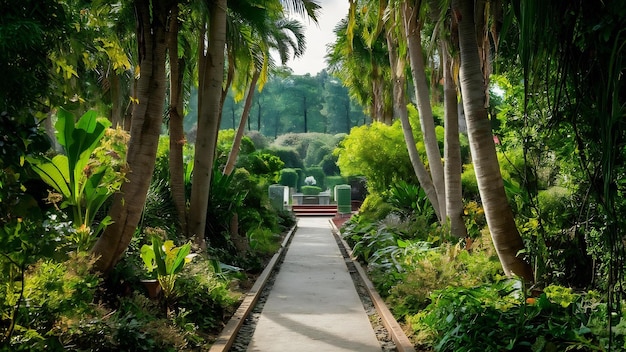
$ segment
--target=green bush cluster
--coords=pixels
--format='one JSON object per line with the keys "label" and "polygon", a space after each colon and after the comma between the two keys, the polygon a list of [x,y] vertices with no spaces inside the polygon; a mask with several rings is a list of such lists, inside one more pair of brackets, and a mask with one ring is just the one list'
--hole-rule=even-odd
{"label": "green bush cluster", "polygon": [[280,175],[279,184],[290,187],[290,188],[297,189],[298,183],[299,183],[298,178],[299,180],[298,174],[296,170],[291,168],[285,168],[280,171]]}
{"label": "green bush cluster", "polygon": [[307,185],[301,187],[302,193],[305,195],[318,195],[321,191],[323,189],[317,186]]}
{"label": "green bush cluster", "polygon": [[[435,351],[549,351],[589,351],[606,350],[608,346],[607,316],[606,305],[595,292],[575,293],[570,289],[559,286],[548,286],[538,297],[527,297],[522,283],[514,279],[508,279],[491,284],[472,287],[451,287],[433,292],[430,297],[432,302],[422,311],[409,318],[409,322],[416,333],[416,338],[419,345],[432,346]],[[626,322],[622,321],[615,327],[613,346],[619,349],[625,348]]]}

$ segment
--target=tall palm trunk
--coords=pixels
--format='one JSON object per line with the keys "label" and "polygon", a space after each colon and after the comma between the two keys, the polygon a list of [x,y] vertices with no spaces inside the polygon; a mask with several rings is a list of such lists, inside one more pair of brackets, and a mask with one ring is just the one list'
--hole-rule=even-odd
{"label": "tall palm trunk", "polygon": [[387,28],[385,33],[387,42],[393,86],[394,113],[401,121],[404,138],[412,166],[420,184],[424,190],[435,211],[438,218],[441,219],[439,201],[431,177],[425,167],[418,153],[411,125],[408,116],[406,97],[406,80],[403,74],[405,60],[400,60],[397,49],[398,45],[397,40],[392,33],[392,21],[388,20]]}
{"label": "tall palm trunk", "polygon": [[224,175],[230,175],[234,169],[235,163],[238,156],[241,143],[243,136],[246,123],[249,119],[249,114],[251,109],[254,93],[256,88],[256,84],[260,76],[260,72],[255,69],[245,101],[244,107],[239,125],[235,135],[231,149],[229,153],[228,159],[223,172]]}
{"label": "tall palm trunk", "polygon": [[452,61],[446,45],[444,43],[441,47],[444,78],[444,105],[445,117],[444,158],[445,162],[444,167],[446,198],[446,210],[448,218],[450,222],[450,230],[453,235],[460,238],[467,236],[467,230],[462,218],[463,208],[461,180],[462,166],[459,135],[457,92],[457,87],[452,75]]}
{"label": "tall palm trunk", "polygon": [[473,0],[452,0],[453,12],[458,23],[461,61],[460,74],[460,82],[463,98],[463,104],[466,117],[470,147],[480,194],[488,226],[497,252],[505,274],[509,275],[514,274],[529,282],[533,282],[533,275],[531,266],[516,255],[525,247],[516,226],[512,212],[507,199],[497,157],[490,124],[485,106],[484,83],[475,32]]}
{"label": "tall palm trunk", "polygon": [[420,30],[418,23],[418,15],[419,9],[413,6],[408,2],[413,0],[402,1],[402,12],[410,60],[411,69],[415,90],[418,112],[419,110],[420,123],[432,180],[434,186],[437,194],[439,209],[439,219],[444,222],[446,218],[445,185],[443,167],[441,160],[441,154],[436,137],[434,121],[425,70]]}
{"label": "tall palm trunk", "polygon": [[177,213],[179,223],[183,233],[187,233],[186,202],[184,179],[183,147],[186,142],[184,133],[183,120],[183,81],[185,62],[185,58],[178,58],[178,34],[179,30],[178,11],[178,6],[173,6],[170,22],[170,28],[168,41],[168,45],[170,68],[170,96],[169,117],[169,164],[170,188],[172,197]]}
{"label": "tall palm trunk", "polygon": [[96,269],[107,274],[113,267],[127,248],[138,225],[145,201],[155,163],[157,147],[162,123],[162,112],[165,100],[166,76],[165,72],[166,44],[166,30],[167,18],[173,1],[163,0],[135,0],[135,6],[137,21],[138,61],[141,68],[141,75],[137,84],[137,98],[140,102],[134,106],[130,132],[130,138],[127,155],[127,161],[130,171],[127,175],[129,181],[123,185],[120,193],[115,195],[110,215],[114,221],[97,241],[93,249],[94,254],[99,258],[96,264]]}
{"label": "tall palm trunk", "polygon": [[122,105],[123,97],[121,86],[121,78],[119,74],[114,70],[109,74],[111,104],[112,105],[111,112],[111,117],[112,127],[115,128],[122,125],[123,117],[122,119],[123,109]]}
{"label": "tall palm trunk", "polygon": [[[196,242],[202,249],[206,248],[205,235],[209,194],[215,156],[221,109],[220,105],[222,92],[222,86],[224,71],[226,27],[226,18],[227,0],[216,0],[211,2],[208,39],[209,44],[205,54],[201,49],[199,64],[199,103],[197,137],[195,147],[193,178],[188,227],[191,235],[195,236]],[[200,39],[202,45],[204,42],[204,35]]]}

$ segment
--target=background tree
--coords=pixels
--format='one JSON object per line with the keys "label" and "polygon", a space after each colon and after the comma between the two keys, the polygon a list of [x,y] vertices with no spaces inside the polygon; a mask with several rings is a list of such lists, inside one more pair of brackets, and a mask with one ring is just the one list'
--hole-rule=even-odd
{"label": "background tree", "polygon": [[6,0],[1,2],[3,10],[0,16],[0,74],[4,81],[0,88],[0,111],[6,111],[13,114],[19,111],[24,111],[41,103],[38,99],[43,98],[48,91],[50,80],[48,54],[52,50],[65,29],[67,24],[62,6],[57,1],[20,1]]}

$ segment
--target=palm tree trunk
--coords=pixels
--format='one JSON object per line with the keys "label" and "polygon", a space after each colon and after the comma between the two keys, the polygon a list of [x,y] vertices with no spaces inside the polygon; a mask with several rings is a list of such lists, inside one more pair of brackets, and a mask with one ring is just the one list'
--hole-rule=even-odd
{"label": "palm tree trunk", "polygon": [[182,233],[187,234],[186,201],[184,178],[183,147],[186,142],[184,133],[183,120],[183,81],[185,62],[185,58],[178,58],[178,34],[179,30],[178,11],[177,5],[172,8],[168,44],[170,67],[170,96],[169,117],[169,160],[170,190],[177,213],[180,226]]}
{"label": "palm tree trunk", "polygon": [[123,95],[121,89],[121,82],[120,75],[113,69],[109,76],[110,87],[111,105],[112,105],[111,112],[111,117],[112,127],[115,128],[122,125],[122,115],[123,111],[122,105]]}
{"label": "palm tree trunk", "polygon": [[403,22],[407,40],[411,69],[415,90],[418,112],[419,110],[420,123],[431,175],[432,181],[437,194],[439,208],[440,220],[444,222],[446,218],[445,185],[443,167],[441,160],[441,156],[435,132],[434,119],[430,102],[429,90],[425,70],[420,30],[418,23],[417,13],[419,9],[415,8],[407,1],[403,1],[402,6]]}
{"label": "palm tree trunk", "polygon": [[503,180],[501,175],[490,123],[485,106],[484,83],[475,32],[473,0],[452,0],[453,12],[458,22],[461,66],[460,71],[460,82],[463,98],[463,104],[466,117],[470,147],[480,194],[488,226],[497,252],[504,271],[506,275],[514,274],[529,282],[533,282],[533,273],[530,265],[516,255],[525,247],[516,226],[515,221],[505,193]]}
{"label": "palm tree trunk", "polygon": [[446,210],[450,223],[450,230],[453,235],[457,237],[462,238],[467,236],[467,230],[462,217],[463,211],[462,191],[461,182],[462,165],[459,136],[457,87],[452,75],[452,61],[446,45],[444,43],[441,47],[441,54],[443,66],[444,80],[444,108],[445,114],[444,161],[445,159],[444,167],[446,198]]}
{"label": "palm tree trunk", "polygon": [[411,125],[408,116],[406,97],[406,80],[404,75],[402,74],[405,60],[400,61],[397,51],[398,46],[397,41],[392,34],[392,28],[388,26],[385,33],[387,42],[393,86],[394,114],[401,120],[403,133],[406,145],[412,166],[420,184],[424,190],[435,211],[438,219],[442,220],[440,211],[439,200],[430,176],[423,163],[418,153]]}
{"label": "palm tree trunk", "polygon": [[[226,33],[226,18],[227,0],[216,0],[211,2],[209,28],[209,45],[205,56],[201,51],[199,83],[199,96],[198,131],[195,147],[194,164],[189,220],[188,224],[190,233],[195,239],[200,248],[206,248],[205,231],[212,172],[215,156],[221,109],[220,105],[222,93],[222,86],[224,71],[224,53]],[[204,37],[199,38],[204,43]]]}
{"label": "palm tree trunk", "polygon": [[130,138],[127,156],[127,161],[130,171],[127,175],[128,179],[114,199],[110,215],[113,221],[96,243],[92,252],[99,258],[95,266],[97,270],[106,274],[112,269],[127,248],[138,225],[145,201],[155,163],[157,147],[161,128],[163,107],[165,99],[166,24],[172,1],[162,0],[135,0],[138,32],[137,36],[141,74],[137,86],[137,96],[139,103],[134,106],[130,132]]}
{"label": "palm tree trunk", "polygon": [[237,130],[235,136],[231,149],[229,153],[228,159],[223,172],[224,175],[230,175],[234,169],[235,163],[238,156],[242,138],[244,133],[246,122],[249,118],[249,114],[252,104],[254,93],[256,88],[256,84],[260,76],[260,71],[255,70],[250,84],[240,122]]}

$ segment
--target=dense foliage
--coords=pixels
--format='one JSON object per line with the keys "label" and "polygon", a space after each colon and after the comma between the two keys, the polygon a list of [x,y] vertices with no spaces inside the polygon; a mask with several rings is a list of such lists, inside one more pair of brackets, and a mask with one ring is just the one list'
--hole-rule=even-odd
{"label": "dense foliage", "polygon": [[[624,68],[626,11],[620,2],[578,1],[493,2],[473,14],[483,21],[482,34],[455,32],[465,22],[457,8],[435,9],[432,2],[418,2],[416,19],[403,17],[414,2],[351,1],[351,16],[336,27],[337,42],[329,48],[329,71],[296,77],[270,60],[270,50],[278,50],[282,62],[305,49],[299,25],[287,20],[286,1],[232,2],[208,13],[204,3],[159,1],[109,2],[0,0],[0,213],[0,349],[13,351],[82,350],[202,350],[236,306],[240,293],[280,245],[281,234],[296,223],[292,212],[270,206],[268,187],[278,183],[305,194],[320,194],[340,184],[352,184],[352,200],[364,203],[340,231],[369,272],[372,281],[420,349],[442,351],[585,351],[626,349],[626,244],[624,233],[626,150]],[[476,105],[489,115],[482,123],[486,138],[470,143],[462,122],[459,137],[460,161],[444,157],[443,164],[461,166],[463,239],[451,236],[452,217],[438,220],[426,182],[420,186],[399,117],[407,113],[419,157],[433,181],[436,167],[425,158],[426,146],[445,154],[454,138],[445,135],[450,121],[472,122]],[[494,152],[493,184],[503,187],[501,208],[510,208],[522,248],[512,256],[532,268],[532,283],[505,276],[489,212],[481,150],[484,145]],[[208,52],[205,39],[224,33],[204,33],[219,9],[227,19],[225,52],[211,42],[209,48],[227,56],[227,71],[216,75],[215,91],[204,95],[207,71],[196,58]],[[127,224],[126,237],[114,243],[116,265],[100,274],[92,248],[114,224]],[[480,85],[465,89],[463,51],[455,40],[484,36],[483,43],[475,43],[482,56]],[[187,227],[191,190],[194,175],[207,181],[201,241]],[[141,188],[129,181],[130,175],[146,175],[137,211],[123,221],[112,222],[116,203],[122,209],[133,200],[118,191]],[[256,92],[250,101],[246,131],[239,147],[232,149],[244,108],[243,91]],[[193,122],[201,118],[216,124],[211,143],[193,145],[197,134],[207,134]],[[417,114],[431,103],[434,127],[432,137]],[[194,170],[194,151],[216,159],[202,170]],[[406,60],[412,54],[424,61],[423,77],[415,76],[417,65]],[[293,7],[314,19],[317,3]],[[227,156],[237,154],[235,170],[226,172]],[[149,294],[150,278],[160,282],[161,293]],[[443,93],[449,91],[458,96],[445,109]],[[395,29],[419,22],[414,34]],[[162,60],[159,68],[143,62],[158,55]],[[144,158],[129,170],[126,156]],[[149,138],[144,154],[133,149]],[[215,116],[203,116],[208,105],[215,110]],[[412,93],[429,93],[425,103]],[[463,113],[454,106],[463,100]],[[206,104],[210,97],[222,105]]]}

